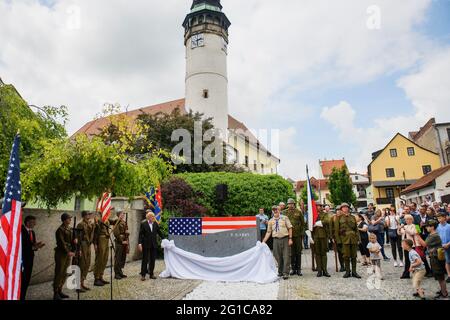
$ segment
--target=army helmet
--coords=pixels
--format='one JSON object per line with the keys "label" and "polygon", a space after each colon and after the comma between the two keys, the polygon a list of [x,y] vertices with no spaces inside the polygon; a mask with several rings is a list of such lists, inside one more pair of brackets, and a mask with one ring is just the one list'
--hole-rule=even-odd
{"label": "army helmet", "polygon": [[295,200],[291,198],[289,198],[287,202],[288,206],[290,204],[296,204]]}

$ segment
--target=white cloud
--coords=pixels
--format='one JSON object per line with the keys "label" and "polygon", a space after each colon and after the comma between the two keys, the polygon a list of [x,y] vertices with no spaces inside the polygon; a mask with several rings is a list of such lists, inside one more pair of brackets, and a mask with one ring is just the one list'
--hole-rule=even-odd
{"label": "white cloud", "polygon": [[448,122],[450,117],[450,91],[448,87],[450,80],[450,48],[445,48],[426,57],[421,68],[416,72],[401,78],[397,84],[403,89],[414,107],[414,111],[409,115],[386,118],[381,117],[374,120],[374,126],[367,128],[357,127],[355,120],[356,113],[352,106],[346,101],[341,102],[335,106],[323,108],[321,117],[329,123],[338,131],[341,142],[353,145],[354,151],[349,164],[352,170],[358,170],[364,172],[371,159],[371,153],[384,147],[393,136],[398,132],[407,136],[409,131],[416,131],[428,121],[431,117],[435,117],[437,121],[443,121]]}
{"label": "white cloud", "polygon": [[[225,12],[231,21],[229,55],[229,78],[230,112],[252,128],[272,128],[273,124],[285,127],[290,146],[281,150],[282,162],[281,170],[292,177],[303,176],[304,162],[317,163],[317,159],[308,158],[307,144],[296,127],[313,114],[313,107],[298,103],[301,94],[320,87],[326,93],[327,88],[365,84],[387,74],[413,67],[433,46],[416,28],[424,19],[431,0],[377,0],[375,4],[381,9],[381,30],[367,29],[367,8],[375,3],[371,0],[311,1],[303,0],[264,1],[260,0],[228,0],[223,2]],[[166,0],[162,1],[152,0],[58,0],[50,9],[35,0],[14,1],[0,0],[0,74],[4,81],[14,84],[30,104],[68,105],[71,118],[68,131],[73,132],[97,114],[104,102],[116,102],[134,108],[183,97],[185,72],[182,22],[192,1]],[[418,72],[398,82],[418,111],[413,119],[425,117],[449,98],[440,95],[443,85],[450,82],[440,74],[434,79],[435,70],[444,69],[449,65],[444,62],[440,65],[431,60]],[[408,119],[400,118],[378,120],[392,124],[392,129],[379,124],[364,131],[365,138],[375,143],[361,143],[367,149],[376,146],[397,127],[401,128]],[[358,129],[353,121],[341,122],[336,112],[344,107],[351,116],[350,105],[343,101],[340,105],[323,112],[322,116],[343,132],[342,138],[357,139],[349,133],[349,128]],[[73,29],[74,15],[67,10],[75,5],[80,8],[80,29]],[[427,101],[429,92],[434,92],[434,102],[430,105]]]}

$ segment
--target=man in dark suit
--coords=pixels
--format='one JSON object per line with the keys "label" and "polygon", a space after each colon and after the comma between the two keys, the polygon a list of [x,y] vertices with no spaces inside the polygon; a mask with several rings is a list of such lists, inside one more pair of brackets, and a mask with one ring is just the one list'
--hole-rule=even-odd
{"label": "man in dark suit", "polygon": [[37,242],[35,233],[33,230],[36,224],[36,217],[32,216],[27,216],[24,221],[21,232],[22,238],[22,265],[21,288],[21,300],[25,300],[27,291],[31,278],[33,268],[34,258],[35,252],[45,245],[41,242]]}
{"label": "man in dark suit", "polygon": [[157,251],[158,244],[157,243],[157,234],[163,239],[163,235],[160,229],[159,225],[156,221],[155,214],[150,210],[147,211],[146,219],[141,223],[139,235],[139,249],[143,254],[141,269],[141,280],[144,281],[147,273],[150,275],[150,279],[157,279],[154,275],[154,270]]}

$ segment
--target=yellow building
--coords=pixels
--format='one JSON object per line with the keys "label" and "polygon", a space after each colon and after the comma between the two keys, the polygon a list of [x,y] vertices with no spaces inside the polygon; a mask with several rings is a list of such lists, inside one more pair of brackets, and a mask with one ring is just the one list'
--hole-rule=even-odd
{"label": "yellow building", "polygon": [[436,169],[441,167],[440,156],[436,153],[420,146],[399,133],[382,149],[372,154],[372,161],[368,167],[368,171],[373,191],[373,197],[378,208],[382,209],[399,202],[401,191],[425,175]]}

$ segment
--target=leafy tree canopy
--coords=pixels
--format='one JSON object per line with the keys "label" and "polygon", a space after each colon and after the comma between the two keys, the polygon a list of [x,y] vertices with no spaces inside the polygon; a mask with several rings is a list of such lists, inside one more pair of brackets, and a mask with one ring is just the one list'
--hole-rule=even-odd
{"label": "leafy tree canopy", "polygon": [[339,205],[344,202],[355,205],[356,201],[356,196],[353,191],[353,187],[352,183],[347,167],[343,166],[341,169],[333,168],[332,174],[330,176],[328,185],[330,192],[330,201],[335,205]]}

